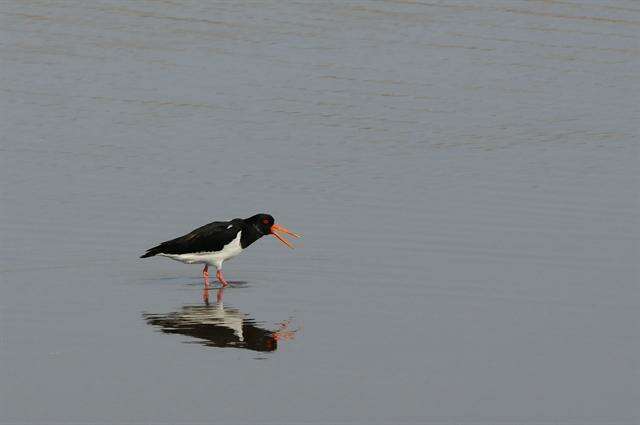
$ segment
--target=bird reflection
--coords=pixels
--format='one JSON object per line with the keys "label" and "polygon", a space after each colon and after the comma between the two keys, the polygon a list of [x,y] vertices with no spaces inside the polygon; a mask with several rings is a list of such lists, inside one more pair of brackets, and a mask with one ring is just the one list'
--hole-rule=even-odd
{"label": "bird reflection", "polygon": [[203,345],[211,347],[232,347],[264,352],[277,351],[278,341],[291,340],[300,329],[290,330],[290,319],[279,324],[277,329],[271,330],[259,327],[257,322],[235,308],[231,308],[223,306],[224,288],[219,288],[216,293],[216,301],[215,305],[210,305],[208,295],[209,289],[204,289],[203,298],[205,305],[191,305],[183,306],[181,310],[165,314],[155,314],[143,313],[144,318],[148,324],[159,327],[163,333],[187,335],[198,339]]}

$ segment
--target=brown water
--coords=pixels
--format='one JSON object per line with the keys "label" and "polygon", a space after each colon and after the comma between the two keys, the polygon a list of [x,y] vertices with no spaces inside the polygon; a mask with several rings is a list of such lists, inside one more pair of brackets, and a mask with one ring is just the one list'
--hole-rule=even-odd
{"label": "brown water", "polygon": [[[0,3],[1,178],[0,241],[0,423],[259,423],[634,424],[640,419],[640,342],[638,133],[640,3],[633,1],[333,2],[33,1]],[[267,210],[282,224],[304,234],[301,248],[291,252],[269,237],[224,266],[227,277],[235,282],[219,301],[203,302],[198,268],[162,259],[138,260],[145,248],[213,220],[247,216]]]}

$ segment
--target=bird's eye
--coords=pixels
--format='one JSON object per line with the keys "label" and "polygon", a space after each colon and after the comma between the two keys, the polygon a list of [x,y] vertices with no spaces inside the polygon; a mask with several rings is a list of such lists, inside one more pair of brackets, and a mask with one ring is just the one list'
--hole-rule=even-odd
{"label": "bird's eye", "polygon": [[263,223],[265,224],[269,224],[269,220],[267,219],[263,219]]}

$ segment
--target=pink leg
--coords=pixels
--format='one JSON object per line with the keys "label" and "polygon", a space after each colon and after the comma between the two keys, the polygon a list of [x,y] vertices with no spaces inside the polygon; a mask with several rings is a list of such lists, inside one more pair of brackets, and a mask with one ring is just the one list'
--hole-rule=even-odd
{"label": "pink leg", "polygon": [[217,270],[216,276],[218,280],[219,280],[223,287],[225,287],[229,285],[227,281],[224,278],[224,274],[223,276],[222,270]]}
{"label": "pink leg", "polygon": [[209,280],[208,263],[204,268],[202,272],[204,283],[205,288],[208,288],[209,286]]}

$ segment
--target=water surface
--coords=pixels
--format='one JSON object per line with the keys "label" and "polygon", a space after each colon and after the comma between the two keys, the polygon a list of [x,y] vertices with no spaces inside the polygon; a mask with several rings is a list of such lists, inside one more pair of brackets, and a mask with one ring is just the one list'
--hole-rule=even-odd
{"label": "water surface", "polygon": [[[633,424],[639,419],[640,292],[638,288],[638,130],[640,5],[635,1],[319,2],[27,1],[0,3],[1,180],[0,235],[0,422],[57,423],[286,423]],[[226,289],[223,301],[203,302],[199,268],[161,259],[138,259],[144,249],[213,220],[247,217],[265,210],[305,238],[293,252],[267,237],[224,266],[228,280],[244,282]]]}

